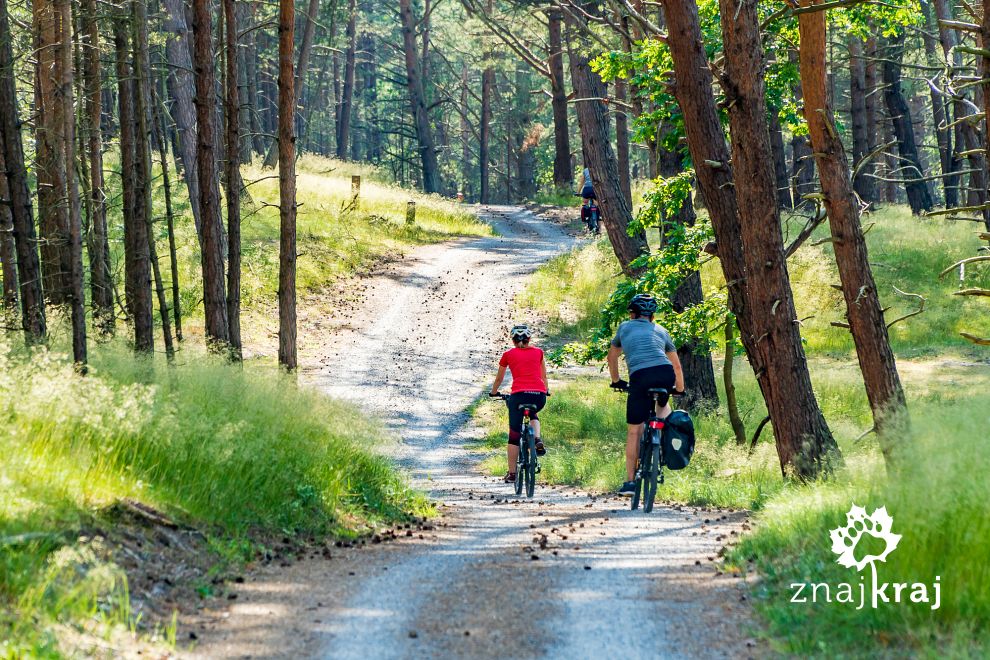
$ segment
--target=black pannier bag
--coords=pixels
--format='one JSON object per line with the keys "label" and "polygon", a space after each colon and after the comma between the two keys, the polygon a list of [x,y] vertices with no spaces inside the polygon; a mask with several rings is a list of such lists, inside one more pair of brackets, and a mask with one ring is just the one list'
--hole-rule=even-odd
{"label": "black pannier bag", "polygon": [[694,451],[695,441],[695,435],[692,418],[685,410],[676,410],[666,419],[661,439],[664,459],[664,463],[670,470],[679,470],[685,468],[689,463]]}

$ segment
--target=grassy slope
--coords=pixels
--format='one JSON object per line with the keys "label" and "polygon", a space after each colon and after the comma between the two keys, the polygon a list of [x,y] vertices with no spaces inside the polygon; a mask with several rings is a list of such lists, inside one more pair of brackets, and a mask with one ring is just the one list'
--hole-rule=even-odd
{"label": "grassy slope", "polygon": [[[855,440],[872,423],[848,332],[829,325],[842,317],[842,297],[828,285],[837,281],[828,244],[806,245],[789,263],[799,315],[805,319],[803,329],[817,395],[846,458],[845,467],[831,483],[801,487],[781,482],[769,427],[753,456],[735,447],[723,407],[697,417],[700,447],[689,470],[669,476],[662,496],[680,501],[758,508],[756,530],[729,554],[740,568],[752,558],[766,578],[759,588],[759,603],[783,652],[858,655],[893,649],[978,656],[986,647],[985,629],[990,620],[990,591],[985,558],[990,552],[987,508],[990,486],[986,477],[986,430],[990,424],[990,367],[985,364],[987,353],[958,337],[959,330],[990,336],[990,310],[983,301],[952,296],[959,284],[952,275],[940,282],[936,273],[979,247],[971,227],[915,219],[898,207],[874,213],[868,239],[878,285],[892,319],[915,308],[915,302],[896,293],[894,287],[926,297],[926,312],[893,326],[891,334],[914,419],[913,437],[904,439],[906,467],[893,478],[887,478],[873,437]],[[798,581],[855,581],[853,572],[834,564],[827,531],[841,524],[852,501],[872,509],[885,503],[903,540],[881,571],[882,580],[929,583],[940,574],[944,600],[941,610],[896,607],[858,612],[839,605],[790,605],[787,584]],[[622,400],[606,390],[603,377],[562,377],[543,419],[551,451],[544,462],[546,479],[604,489],[614,487],[622,478],[621,440],[624,426]],[[539,273],[519,301],[537,317],[548,319],[546,344],[577,337],[594,324],[593,316],[612,289],[608,246],[602,242],[556,260]],[[750,433],[765,413],[753,376],[743,360],[737,360],[736,387]],[[477,413],[487,422],[488,467],[493,472],[503,471],[504,411],[487,403]],[[989,269],[968,273],[966,286],[990,286]],[[721,284],[715,261],[703,271],[707,287]]]}
{"label": "grassy slope", "polygon": [[[198,247],[185,200],[180,198],[178,233],[187,343],[175,366],[135,362],[131,353],[118,342],[91,347],[92,374],[83,379],[75,377],[66,356],[42,351],[29,356],[12,346],[20,340],[0,336],[0,413],[4,421],[0,447],[0,656],[49,655],[64,651],[64,626],[135,625],[128,606],[126,573],[79,537],[114,525],[113,503],[133,499],[206,532],[217,562],[244,560],[275,534],[301,540],[356,533],[413,514],[427,514],[429,506],[374,449],[386,440],[378,427],[351,407],[298,388],[264,360],[236,368],[207,358],[195,344],[199,320]],[[458,235],[490,232],[457,204],[382,184],[369,169],[304,157],[299,174],[299,280],[301,296],[311,295],[397,251]],[[246,314],[261,316],[276,296],[278,209],[263,205],[277,202],[277,182],[265,179],[250,187],[257,209],[244,218],[244,300]],[[360,210],[348,210],[351,170],[364,176]],[[404,225],[407,200],[418,202],[416,226]],[[62,321],[53,315],[55,346],[66,341]],[[246,167],[246,180],[261,179],[266,173]],[[111,219],[119,232],[119,216]]]}

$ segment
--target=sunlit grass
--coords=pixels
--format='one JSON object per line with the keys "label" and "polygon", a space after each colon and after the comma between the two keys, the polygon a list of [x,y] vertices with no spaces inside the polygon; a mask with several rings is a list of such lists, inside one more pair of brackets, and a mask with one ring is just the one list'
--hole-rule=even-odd
{"label": "sunlit grass", "polygon": [[91,352],[92,373],[78,378],[67,358],[38,350],[29,357],[0,346],[0,410],[5,422],[0,441],[0,537],[0,630],[39,652],[51,640],[50,623],[85,620],[98,610],[110,622],[127,623],[125,583],[121,570],[90,557],[88,544],[78,542],[79,535],[113,522],[102,519],[106,508],[125,497],[137,500],[223,540],[259,538],[274,534],[305,538],[351,533],[413,513],[426,513],[428,505],[374,449],[385,440],[378,424],[353,408],[300,388],[275,370],[256,365],[240,368],[200,355],[184,354],[189,361],[172,367],[134,360],[130,351],[112,344]]}

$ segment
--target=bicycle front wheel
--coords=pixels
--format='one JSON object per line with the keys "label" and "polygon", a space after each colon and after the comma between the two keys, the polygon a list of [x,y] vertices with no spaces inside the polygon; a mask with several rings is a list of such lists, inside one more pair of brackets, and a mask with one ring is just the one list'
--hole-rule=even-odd
{"label": "bicycle front wheel", "polygon": [[644,474],[644,511],[649,514],[652,511],[657,490],[660,459],[660,447],[659,443],[648,446],[649,466]]}
{"label": "bicycle front wheel", "polygon": [[648,446],[644,441],[647,436],[645,434],[640,442],[639,448],[638,467],[634,482],[635,486],[632,497],[631,506],[631,510],[638,510],[640,502],[643,480],[643,476],[645,472],[644,459]]}
{"label": "bicycle front wheel", "polygon": [[535,443],[535,434],[531,429],[527,437],[526,448],[526,489],[527,497],[532,498],[534,494],[535,488],[536,471],[537,457]]}

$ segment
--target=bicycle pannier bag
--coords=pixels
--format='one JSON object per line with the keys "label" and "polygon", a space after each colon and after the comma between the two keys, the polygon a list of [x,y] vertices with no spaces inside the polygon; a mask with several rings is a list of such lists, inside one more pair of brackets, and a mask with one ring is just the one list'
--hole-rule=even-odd
{"label": "bicycle pannier bag", "polygon": [[663,448],[664,463],[670,470],[679,470],[685,468],[689,463],[694,452],[695,436],[692,419],[685,410],[675,410],[666,420],[661,440]]}

